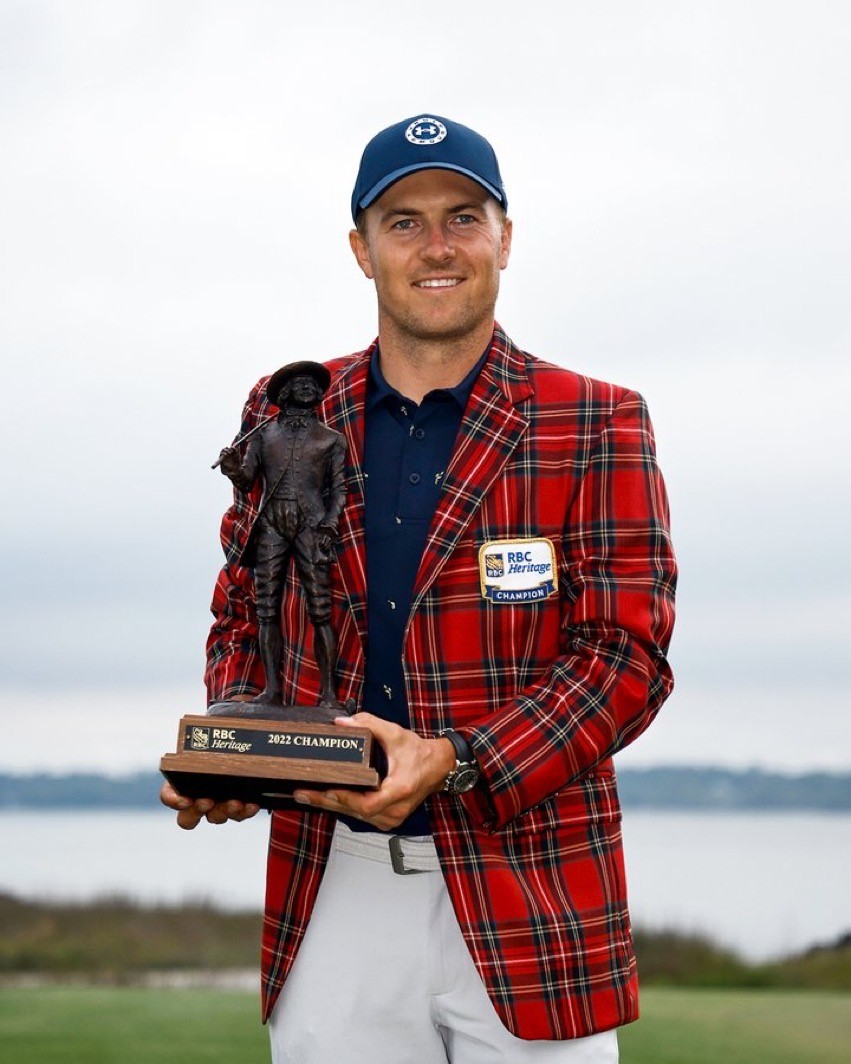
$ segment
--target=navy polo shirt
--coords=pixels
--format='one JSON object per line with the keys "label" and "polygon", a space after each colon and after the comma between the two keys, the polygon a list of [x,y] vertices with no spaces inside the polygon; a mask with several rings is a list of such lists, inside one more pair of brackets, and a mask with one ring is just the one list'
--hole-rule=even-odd
{"label": "navy polo shirt", "polygon": [[[382,376],[377,351],[372,356],[366,397],[363,471],[365,479],[365,534],[368,600],[368,641],[363,709],[409,729],[410,723],[402,658],[405,632],[411,609],[414,584],[428,533],[469,395],[487,355],[487,350],[464,380],[454,388],[432,390],[418,405],[391,387]],[[426,811],[423,805],[392,833],[408,835],[425,835],[431,833]],[[370,825],[346,817],[347,822],[354,830],[373,830]]]}

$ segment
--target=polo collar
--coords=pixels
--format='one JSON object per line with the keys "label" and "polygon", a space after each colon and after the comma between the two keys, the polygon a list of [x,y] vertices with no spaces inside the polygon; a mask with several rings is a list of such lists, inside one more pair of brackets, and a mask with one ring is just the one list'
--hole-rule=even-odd
{"label": "polo collar", "polygon": [[[368,413],[381,403],[393,398],[399,403],[415,405],[412,401],[390,385],[384,377],[380,367],[378,345],[376,345],[372,353],[370,360],[365,409]],[[423,400],[447,397],[456,403],[462,413],[466,408],[469,397],[478,375],[486,360],[490,349],[490,343],[475,365],[459,384],[450,389],[435,389],[426,394]]]}

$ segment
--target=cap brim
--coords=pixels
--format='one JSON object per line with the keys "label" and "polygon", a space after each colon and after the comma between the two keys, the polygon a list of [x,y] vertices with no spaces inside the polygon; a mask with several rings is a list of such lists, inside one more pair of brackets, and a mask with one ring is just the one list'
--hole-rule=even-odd
{"label": "cap brim", "polygon": [[373,204],[390,186],[409,174],[423,170],[436,169],[448,170],[462,174],[477,183],[493,196],[500,204],[504,204],[504,198],[502,192],[473,172],[461,166],[432,161],[404,167],[392,172],[376,184],[363,195],[357,205],[358,210],[364,210]]}

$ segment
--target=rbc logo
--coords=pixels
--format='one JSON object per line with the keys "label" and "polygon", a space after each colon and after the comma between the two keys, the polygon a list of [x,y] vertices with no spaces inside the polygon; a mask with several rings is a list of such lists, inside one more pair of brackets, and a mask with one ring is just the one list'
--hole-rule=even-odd
{"label": "rbc logo", "polygon": [[505,562],[502,554],[485,554],[484,559],[486,576],[492,578],[500,578],[504,576],[505,572]]}
{"label": "rbc logo", "polygon": [[208,728],[200,727],[193,727],[191,730],[191,745],[193,749],[209,749],[210,741],[210,733]]}
{"label": "rbc logo", "polygon": [[411,123],[405,131],[405,137],[410,143],[422,146],[440,143],[447,135],[447,129],[440,121],[432,117],[423,116]]}

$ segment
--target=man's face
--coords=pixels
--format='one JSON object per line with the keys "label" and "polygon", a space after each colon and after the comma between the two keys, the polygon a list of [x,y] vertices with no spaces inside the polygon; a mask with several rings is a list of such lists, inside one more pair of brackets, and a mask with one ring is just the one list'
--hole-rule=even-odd
{"label": "man's face", "polygon": [[283,407],[288,404],[309,407],[316,405],[322,397],[323,392],[318,382],[310,375],[299,375],[290,379],[282,388],[279,394],[279,405]]}
{"label": "man's face", "polygon": [[391,329],[397,337],[421,340],[456,340],[492,324],[499,285],[499,272],[507,266],[511,241],[511,222],[504,218],[496,200],[474,181],[448,170],[426,170],[411,174],[391,186],[365,213],[363,226],[349,235],[352,248],[364,274],[375,281],[381,334]]}

